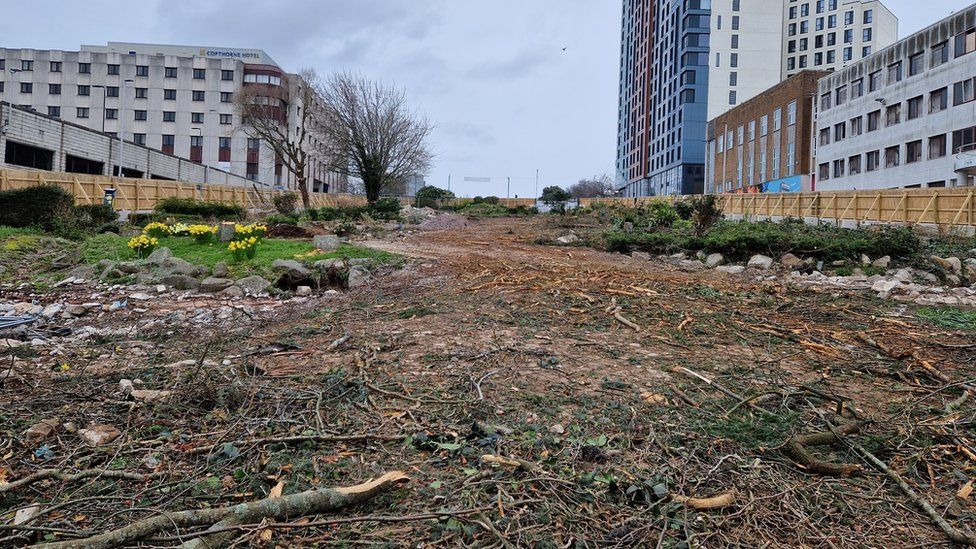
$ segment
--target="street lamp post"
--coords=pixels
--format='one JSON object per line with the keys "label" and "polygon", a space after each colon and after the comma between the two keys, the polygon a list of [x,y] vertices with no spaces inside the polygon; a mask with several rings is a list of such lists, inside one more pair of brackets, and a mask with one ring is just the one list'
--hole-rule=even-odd
{"label": "street lamp post", "polygon": [[123,159],[124,145],[125,111],[126,92],[128,84],[135,82],[131,79],[124,79],[121,92],[122,96],[121,101],[121,107],[119,129],[119,144],[118,167],[118,177],[123,177]]}

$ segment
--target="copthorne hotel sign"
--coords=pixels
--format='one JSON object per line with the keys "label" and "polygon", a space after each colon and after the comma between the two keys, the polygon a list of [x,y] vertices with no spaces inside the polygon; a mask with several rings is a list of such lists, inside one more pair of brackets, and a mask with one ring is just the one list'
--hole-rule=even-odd
{"label": "copthorne hotel sign", "polygon": [[213,58],[225,58],[245,60],[252,60],[259,61],[263,58],[260,52],[248,50],[222,50],[201,48],[198,55]]}

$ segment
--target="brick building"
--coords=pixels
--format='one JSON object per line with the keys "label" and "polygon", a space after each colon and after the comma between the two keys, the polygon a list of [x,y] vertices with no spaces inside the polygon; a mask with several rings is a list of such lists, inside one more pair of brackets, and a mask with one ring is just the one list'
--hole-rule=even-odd
{"label": "brick building", "polygon": [[811,177],[814,119],[813,108],[819,79],[828,75],[826,71],[803,71],[709,122],[706,158],[706,193],[800,192],[813,190]]}

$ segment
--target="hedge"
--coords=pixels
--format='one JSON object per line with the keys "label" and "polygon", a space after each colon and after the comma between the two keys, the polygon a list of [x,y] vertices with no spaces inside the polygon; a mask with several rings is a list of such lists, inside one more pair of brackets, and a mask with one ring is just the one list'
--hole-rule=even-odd
{"label": "hedge", "polygon": [[228,219],[245,219],[246,211],[242,206],[225,204],[220,202],[210,201],[200,201],[192,199],[178,198],[167,198],[157,203],[154,211],[159,214],[168,214],[198,216],[205,218]]}
{"label": "hedge", "polygon": [[19,189],[0,192],[0,225],[22,228],[27,227],[39,227],[47,230],[51,230],[61,223],[70,222],[75,219],[74,198],[72,194],[58,187],[50,185],[40,185]]}

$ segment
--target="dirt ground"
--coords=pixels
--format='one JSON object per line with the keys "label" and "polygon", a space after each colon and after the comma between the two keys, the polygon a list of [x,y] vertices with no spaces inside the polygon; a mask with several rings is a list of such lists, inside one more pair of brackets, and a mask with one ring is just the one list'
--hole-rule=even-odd
{"label": "dirt ground", "polygon": [[[865,294],[788,287],[752,274],[686,273],[663,261],[641,261],[588,249],[535,245],[555,231],[545,217],[470,221],[463,229],[392,235],[366,244],[408,257],[405,267],[380,277],[367,289],[282,302],[157,298],[95,322],[89,337],[2,358],[0,390],[0,508],[0,545],[80,538],[167,511],[221,506],[262,499],[282,483],[285,496],[315,487],[350,486],[398,469],[411,481],[356,508],[271,526],[246,525],[238,530],[237,546],[520,547],[949,547],[948,538],[891,480],[866,461],[855,445],[881,459],[959,530],[974,526],[972,484],[976,455],[969,384],[975,383],[976,334],[942,329],[917,318],[910,307]],[[856,421],[865,425],[839,443],[806,448],[820,460],[849,465],[850,477],[817,475],[788,458],[787,440]],[[49,479],[5,490],[3,485],[47,468],[72,473],[92,468],[138,473],[145,478]],[[113,424],[122,435],[109,445],[88,447],[64,425]],[[155,402],[134,401],[118,391],[121,379],[141,380],[141,388],[174,392]],[[25,443],[27,427],[52,417],[61,425],[42,445]],[[196,536],[193,528],[154,534],[143,546],[173,546]],[[35,505],[41,512],[24,526],[11,526],[12,514]],[[713,510],[681,499],[725,496]],[[22,288],[3,298],[37,299]]]}

